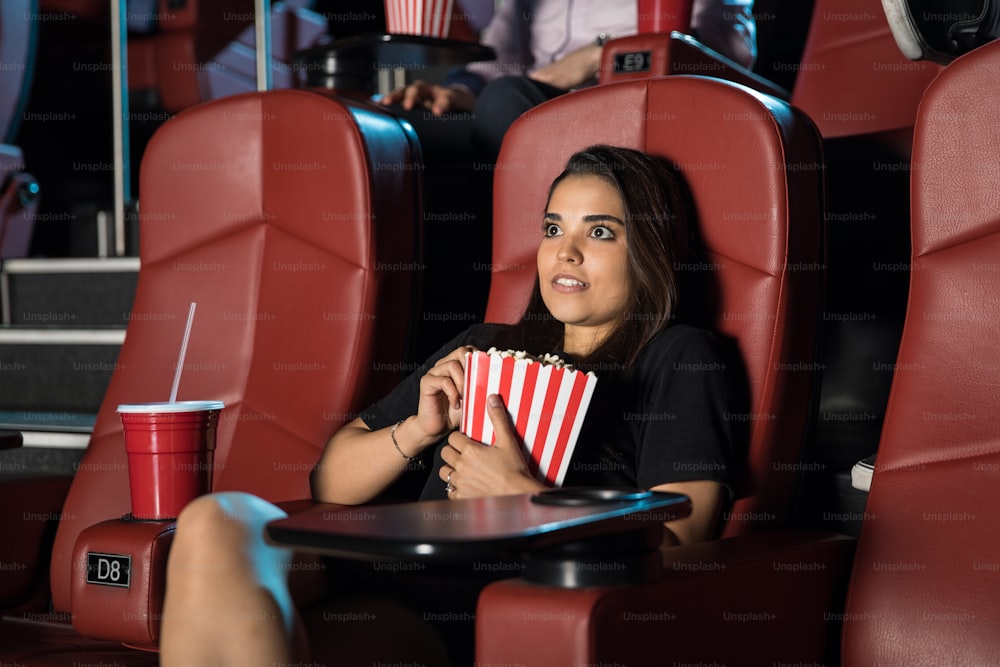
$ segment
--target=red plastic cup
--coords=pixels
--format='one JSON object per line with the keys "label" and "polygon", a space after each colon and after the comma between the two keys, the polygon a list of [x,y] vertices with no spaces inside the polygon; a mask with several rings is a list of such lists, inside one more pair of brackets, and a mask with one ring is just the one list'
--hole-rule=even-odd
{"label": "red plastic cup", "polygon": [[211,492],[216,430],[219,414],[225,405],[219,401],[183,401],[172,403],[120,404],[118,410],[123,425],[129,472],[132,518],[144,520],[160,520],[176,518],[184,506],[197,497]]}
{"label": "red plastic cup", "polygon": [[637,0],[638,25],[637,30],[638,34],[657,33],[668,33],[675,30],[684,33],[690,32],[691,15],[693,0]]}

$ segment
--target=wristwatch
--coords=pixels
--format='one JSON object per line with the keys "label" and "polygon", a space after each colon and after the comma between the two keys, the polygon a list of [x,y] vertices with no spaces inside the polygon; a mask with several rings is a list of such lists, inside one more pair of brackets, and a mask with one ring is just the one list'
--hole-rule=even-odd
{"label": "wristwatch", "polygon": [[595,45],[602,47],[604,46],[606,42],[614,38],[612,34],[602,32],[598,34],[595,40]]}

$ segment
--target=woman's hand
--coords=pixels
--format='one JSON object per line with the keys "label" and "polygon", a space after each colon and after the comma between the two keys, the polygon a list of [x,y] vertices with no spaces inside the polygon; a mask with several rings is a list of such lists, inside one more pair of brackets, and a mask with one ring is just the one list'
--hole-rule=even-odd
{"label": "woman's hand", "polygon": [[531,476],[521,450],[521,446],[500,396],[493,394],[488,397],[488,414],[495,432],[495,443],[491,446],[480,443],[459,432],[452,433],[442,451],[442,457],[446,463],[439,469],[439,477],[452,489],[447,496],[451,499],[517,494],[539,491],[547,488]]}
{"label": "woman's hand", "polygon": [[587,45],[568,54],[563,58],[553,63],[543,67],[528,75],[532,79],[559,88],[568,90],[580,86],[594,77],[600,69],[602,47],[595,44]]}
{"label": "woman's hand", "polygon": [[423,107],[428,109],[435,115],[441,115],[449,111],[471,111],[475,105],[475,98],[468,90],[458,87],[453,88],[429,83],[422,80],[417,80],[404,88],[397,89],[384,95],[379,99],[379,103],[386,106],[399,103],[405,110],[411,110],[416,107]]}
{"label": "woman's hand", "polygon": [[466,355],[477,350],[472,346],[461,346],[437,362],[420,380],[420,391],[416,425],[423,436],[421,440],[425,443],[436,442],[460,427],[462,411],[462,394],[464,379]]}

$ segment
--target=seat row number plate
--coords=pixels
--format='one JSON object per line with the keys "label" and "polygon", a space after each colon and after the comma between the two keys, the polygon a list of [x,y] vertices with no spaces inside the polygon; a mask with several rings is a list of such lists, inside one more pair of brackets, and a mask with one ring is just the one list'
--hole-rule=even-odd
{"label": "seat row number plate", "polygon": [[86,583],[91,584],[129,588],[131,565],[131,556],[126,555],[88,552],[87,557],[87,568]]}
{"label": "seat row number plate", "polygon": [[633,52],[616,53],[614,56],[614,73],[636,73],[649,71],[651,68],[651,51],[637,51]]}

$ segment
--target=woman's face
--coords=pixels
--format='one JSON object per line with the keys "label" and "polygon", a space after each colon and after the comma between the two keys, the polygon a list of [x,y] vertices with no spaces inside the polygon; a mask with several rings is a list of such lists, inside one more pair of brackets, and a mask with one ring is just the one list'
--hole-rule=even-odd
{"label": "woman's face", "polygon": [[616,188],[601,177],[592,175],[573,175],[563,179],[552,192],[543,222],[543,238],[536,253],[542,299],[552,315],[565,324],[565,346],[567,353],[588,354],[607,337],[618,323],[623,308],[630,294],[624,209]]}

